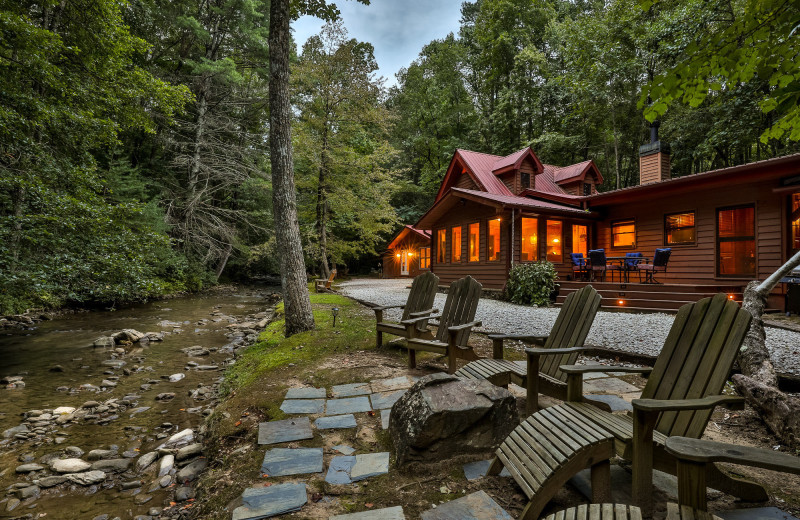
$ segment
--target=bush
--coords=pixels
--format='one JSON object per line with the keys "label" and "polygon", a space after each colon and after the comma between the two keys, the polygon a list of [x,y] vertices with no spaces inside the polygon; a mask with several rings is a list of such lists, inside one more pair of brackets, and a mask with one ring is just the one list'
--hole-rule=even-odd
{"label": "bush", "polygon": [[506,286],[506,298],[515,303],[525,304],[546,305],[550,304],[550,296],[556,287],[555,282],[558,278],[554,265],[546,260],[532,263],[517,264],[509,271],[509,279]]}

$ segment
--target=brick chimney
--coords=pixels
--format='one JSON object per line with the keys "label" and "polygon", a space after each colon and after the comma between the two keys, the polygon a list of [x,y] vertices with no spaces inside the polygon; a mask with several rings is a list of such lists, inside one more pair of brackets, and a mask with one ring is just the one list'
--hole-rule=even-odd
{"label": "brick chimney", "polygon": [[662,143],[658,137],[658,128],[660,124],[657,120],[651,124],[650,131],[651,135],[650,143],[643,145],[639,147],[640,163],[640,185],[648,184],[670,179],[670,149],[668,143]]}

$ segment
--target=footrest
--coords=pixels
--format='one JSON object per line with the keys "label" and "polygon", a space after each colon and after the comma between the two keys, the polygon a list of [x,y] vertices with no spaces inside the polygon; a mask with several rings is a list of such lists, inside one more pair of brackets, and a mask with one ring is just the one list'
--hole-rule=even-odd
{"label": "footrest", "polygon": [[641,511],[638,507],[621,504],[617,504],[606,503],[602,504],[584,504],[551,514],[543,518],[543,520],[603,520],[607,519],[618,520],[642,520],[642,515]]}

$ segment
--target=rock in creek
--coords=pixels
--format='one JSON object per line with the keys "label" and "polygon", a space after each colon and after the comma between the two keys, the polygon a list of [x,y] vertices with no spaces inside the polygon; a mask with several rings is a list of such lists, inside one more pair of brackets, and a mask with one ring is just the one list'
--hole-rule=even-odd
{"label": "rock in creek", "polygon": [[169,376],[168,379],[171,382],[177,382],[181,380],[186,377],[184,373],[176,373]]}
{"label": "rock in creek", "polygon": [[201,454],[203,447],[201,443],[195,443],[184,447],[178,450],[176,454],[176,460],[179,461],[185,460]]}
{"label": "rock in creek", "polygon": [[167,475],[172,469],[174,465],[175,459],[172,453],[164,456],[161,460],[158,475],[160,477]]}
{"label": "rock in creek", "polygon": [[399,465],[414,461],[435,461],[448,459],[456,455],[472,453],[488,453],[495,449],[518,423],[515,398],[506,389],[495,386],[485,380],[464,380],[452,375],[438,373],[423,377],[416,383],[396,402],[391,411],[389,428],[394,444]]}
{"label": "rock in creek", "polygon": [[19,466],[15,468],[16,473],[28,473],[45,469],[45,467],[35,463],[30,463],[28,464],[24,464]]}
{"label": "rock in creek", "polygon": [[107,336],[102,336],[94,340],[93,345],[94,347],[103,348],[111,348],[115,346],[114,338]]}
{"label": "rock in creek", "polygon": [[160,446],[162,448],[178,448],[189,444],[193,442],[194,438],[194,433],[192,429],[187,428],[171,436],[165,443]]}
{"label": "rock in creek", "polygon": [[119,458],[117,459],[112,459],[98,460],[91,465],[91,470],[98,470],[107,473],[119,473],[127,470],[130,465],[131,459]]}
{"label": "rock in creek", "polygon": [[48,476],[34,481],[39,487],[43,488],[47,488],[56,486],[62,484],[68,480],[66,476]]}
{"label": "rock in creek", "polygon": [[203,458],[194,461],[183,468],[176,474],[176,481],[179,483],[189,482],[195,480],[205,468],[207,465],[207,459]]}
{"label": "rock in creek", "polygon": [[91,466],[90,464],[80,459],[74,458],[68,459],[53,459],[50,464],[52,470],[58,473],[76,473],[88,470]]}
{"label": "rock in creek", "polygon": [[115,450],[95,449],[89,452],[86,456],[88,461],[95,461],[105,459],[109,459],[115,457],[117,453]]}
{"label": "rock in creek", "polygon": [[155,461],[158,457],[158,452],[149,452],[144,455],[137,460],[136,465],[136,470],[141,473],[143,471]]}
{"label": "rock in creek", "polygon": [[77,484],[85,486],[96,484],[105,480],[106,475],[103,471],[96,470],[80,473],[75,473],[67,475],[67,479]]}

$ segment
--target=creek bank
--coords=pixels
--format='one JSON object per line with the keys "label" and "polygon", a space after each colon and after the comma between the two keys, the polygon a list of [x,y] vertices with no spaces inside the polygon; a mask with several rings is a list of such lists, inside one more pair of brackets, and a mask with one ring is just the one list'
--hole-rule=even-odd
{"label": "creek bank", "polygon": [[[259,332],[271,319],[272,309],[238,317],[222,312],[216,304],[207,317],[194,322],[196,334],[202,334],[205,326],[212,324],[224,327],[228,342],[220,347],[196,345],[178,350],[178,354],[186,357],[183,372],[161,374],[160,362],[147,365],[152,349],[170,335],[181,334],[190,322],[158,323],[167,330],[143,333],[131,327],[95,339],[89,348],[104,353],[107,359],[94,368],[102,371],[98,379],[51,388],[66,398],[91,393],[92,397],[81,404],[26,410],[19,425],[0,431],[0,455],[16,454],[17,464],[4,464],[0,471],[0,479],[11,477],[17,480],[0,493],[0,518],[39,505],[38,511],[48,511],[39,503],[42,499],[63,496],[89,496],[102,492],[112,492],[131,501],[111,504],[106,500],[107,509],[117,508],[106,519],[122,514],[126,510],[145,508],[147,514],[136,518],[178,519],[189,516],[190,510],[187,506],[194,497],[194,483],[207,464],[202,443],[205,428],[202,424],[202,417],[209,415],[216,404],[220,380],[217,372],[233,361],[237,352],[256,341]],[[162,392],[144,399],[141,395],[157,385],[163,386],[179,382],[192,372],[207,374],[197,386],[186,391],[196,406],[180,410],[198,416],[191,427],[179,430],[179,425],[165,421],[148,427],[134,424],[134,419],[152,408],[150,401],[170,401],[176,397],[176,392]],[[112,438],[121,444],[97,445],[76,444],[74,430],[95,426],[106,427],[118,422],[125,435]],[[24,374],[2,377],[9,395],[24,388]],[[119,397],[104,397],[119,387],[129,391]],[[131,391],[129,381],[143,380],[137,391]]]}

